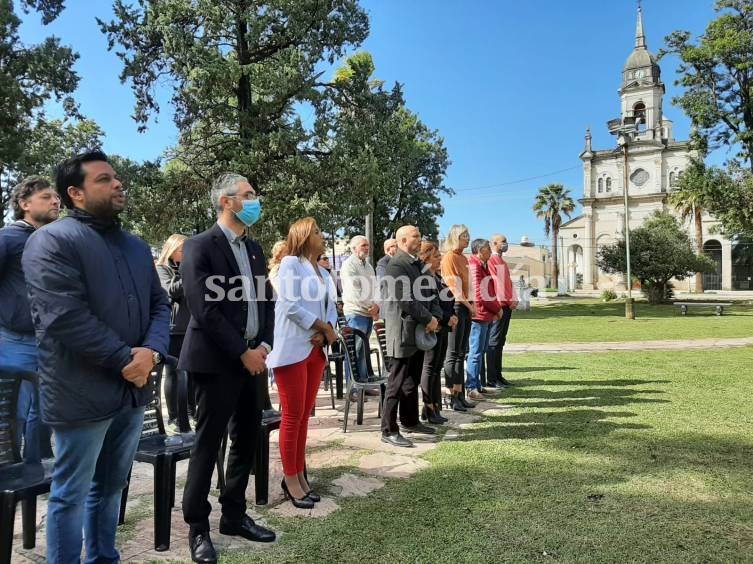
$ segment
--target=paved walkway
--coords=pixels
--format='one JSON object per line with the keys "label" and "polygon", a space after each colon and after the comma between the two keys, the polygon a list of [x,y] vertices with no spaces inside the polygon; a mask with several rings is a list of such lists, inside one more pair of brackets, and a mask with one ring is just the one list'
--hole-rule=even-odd
{"label": "paved walkway", "polygon": [[[315,417],[310,421],[308,461],[311,469],[312,485],[323,494],[323,499],[312,511],[299,510],[283,499],[279,486],[281,475],[277,431],[271,435],[269,505],[262,507],[253,506],[253,476],[248,488],[249,513],[262,524],[270,514],[319,518],[339,510],[339,499],[355,496],[362,497],[383,486],[387,479],[404,479],[429,465],[421,456],[442,441],[457,439],[464,429],[480,419],[480,414],[500,413],[512,407],[484,401],[468,413],[443,412],[450,420],[443,435],[416,441],[414,449],[403,449],[381,443],[375,400],[365,404],[364,425],[357,426],[352,411],[347,435],[342,432],[343,400],[336,400],[336,409],[332,409],[328,391],[320,390]],[[187,461],[178,463],[176,502],[172,515],[171,546],[169,552],[156,552],[153,548],[153,500],[152,489],[153,471],[150,465],[135,463],[133,472],[125,524],[119,531],[118,544],[123,562],[190,562],[187,540],[188,529],[182,518],[180,502],[187,469]],[[562,353],[567,352],[599,352],[619,350],[679,350],[753,345],[753,337],[736,339],[708,339],[693,341],[656,341],[601,343],[563,343],[508,345],[506,352],[518,354],[526,352]],[[20,505],[17,511],[12,560],[14,564],[43,563],[45,559],[46,511],[46,495],[38,500],[36,548],[28,551],[22,548]],[[262,545],[218,534],[219,509],[216,499],[218,492],[213,489],[209,496],[214,508],[210,518],[214,542],[221,554],[234,549],[274,550],[274,544]],[[273,392],[273,405],[279,401]]]}
{"label": "paved walkway", "polygon": [[625,341],[621,342],[569,343],[548,343],[510,344],[505,346],[505,353],[518,354],[528,352],[552,353],[587,352],[600,352],[636,350],[644,351],[657,350],[686,350],[739,347],[753,345],[753,337],[737,338],[684,340]]}

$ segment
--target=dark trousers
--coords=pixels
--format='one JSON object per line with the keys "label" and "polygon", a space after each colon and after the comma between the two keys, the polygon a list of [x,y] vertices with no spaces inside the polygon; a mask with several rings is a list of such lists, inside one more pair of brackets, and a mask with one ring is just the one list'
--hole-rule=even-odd
{"label": "dark trousers", "polygon": [[511,319],[512,311],[509,307],[502,308],[502,317],[493,324],[490,330],[489,341],[486,351],[484,364],[482,364],[481,376],[483,385],[494,383],[502,379],[502,359],[503,351]]}
{"label": "dark trousers", "polygon": [[458,322],[453,331],[448,334],[448,341],[444,367],[446,383],[446,388],[452,388],[453,385],[464,383],[465,376],[464,361],[468,351],[471,323],[470,312],[464,305],[458,304],[455,307],[455,313],[458,318]]}
{"label": "dark trousers", "polygon": [[426,404],[436,404],[438,407],[441,403],[441,381],[440,374],[446,355],[448,340],[448,330],[445,326],[437,334],[437,344],[433,349],[424,352],[423,368],[421,376],[421,389],[423,402]]}
{"label": "dark trousers", "polygon": [[211,506],[208,500],[212,476],[221,440],[228,425],[231,444],[226,469],[225,488],[219,499],[224,517],[232,521],[240,520],[246,512],[246,501],[245,492],[254,463],[254,458],[261,424],[262,386],[266,376],[252,375],[244,371],[238,373],[218,374],[193,373],[197,404],[197,426],[194,445],[191,454],[183,497],[183,515],[192,532],[208,531]]}
{"label": "dark trousers", "polygon": [[392,434],[400,431],[397,422],[399,408],[400,421],[404,427],[413,427],[419,423],[418,402],[418,390],[423,364],[424,355],[423,351],[418,351],[410,357],[402,358],[390,358],[391,367],[385,394],[381,427],[383,434]]}

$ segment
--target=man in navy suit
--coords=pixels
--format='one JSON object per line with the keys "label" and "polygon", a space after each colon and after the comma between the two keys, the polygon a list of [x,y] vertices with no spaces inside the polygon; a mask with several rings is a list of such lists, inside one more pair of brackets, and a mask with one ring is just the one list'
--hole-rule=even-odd
{"label": "man in navy suit", "polygon": [[208,497],[213,469],[221,439],[229,423],[231,445],[226,472],[226,485],[219,499],[223,511],[219,529],[221,534],[240,536],[258,542],[271,542],[276,538],[273,532],[256,524],[246,513],[245,491],[254,462],[254,456],[260,425],[266,375],[266,359],[273,343],[274,307],[272,288],[266,277],[266,262],[260,245],[246,236],[246,229],[258,221],[261,210],[260,199],[246,178],[236,174],[224,174],[215,181],[211,190],[211,200],[218,212],[218,221],[213,227],[185,242],[181,267],[185,300],[191,314],[178,367],[191,373],[195,383],[198,416],[195,443],[191,456],[183,499],[184,520],[189,524],[189,542],[193,562],[212,563],[218,558],[208,532],[211,507]]}

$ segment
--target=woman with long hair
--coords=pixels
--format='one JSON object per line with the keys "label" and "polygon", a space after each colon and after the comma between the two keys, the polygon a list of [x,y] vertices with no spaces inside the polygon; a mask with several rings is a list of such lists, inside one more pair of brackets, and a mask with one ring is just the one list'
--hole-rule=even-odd
{"label": "woman with long hair", "polygon": [[[190,313],[184,303],[183,286],[179,268],[182,260],[183,245],[187,237],[180,234],[172,234],[165,242],[156,262],[156,266],[160,281],[168,296],[171,306],[169,354],[177,358],[179,356],[188,323],[190,319]],[[168,415],[168,431],[175,434],[189,429],[178,429],[177,418],[177,376],[175,368],[165,363],[163,373],[163,378]],[[189,380],[189,401],[188,412],[191,417],[195,417],[195,402],[191,383]]]}
{"label": "woman with long hair", "polygon": [[468,261],[463,252],[470,242],[470,236],[467,226],[459,223],[451,227],[444,245],[444,254],[441,260],[441,274],[444,281],[451,291],[455,300],[455,314],[458,319],[456,328],[449,336],[444,368],[451,408],[456,411],[465,411],[475,405],[465,399],[463,390],[464,376],[464,360],[468,350],[471,323],[471,319],[475,313],[475,309],[471,289]]}
{"label": "woman with long hair", "polygon": [[267,366],[273,369],[282,407],[282,419],[280,429],[280,448],[283,471],[282,489],[296,508],[311,508],[321,497],[312,490],[304,474],[308,423],[322,377],[326,360],[325,347],[338,339],[334,327],[337,321],[335,285],[328,272],[317,264],[317,259],[324,252],[325,242],[314,219],[309,217],[297,221],[290,227],[287,240],[288,255],[282,259],[279,271],[279,291],[275,309],[274,347],[267,360]]}
{"label": "woman with long hair", "polygon": [[268,274],[270,282],[271,283],[276,294],[279,294],[279,270],[282,259],[288,254],[287,240],[280,240],[273,245],[271,251],[271,257],[268,266],[269,274]]}
{"label": "woman with long hair", "polygon": [[442,311],[442,317],[439,321],[439,329],[436,333],[437,337],[437,344],[430,351],[425,351],[421,379],[421,388],[424,405],[421,412],[421,419],[434,424],[443,424],[448,420],[441,415],[441,389],[440,372],[445,359],[449,334],[457,324],[458,319],[454,312],[455,300],[440,276],[440,267],[441,255],[436,243],[429,241],[423,241],[417,257],[427,266],[433,285],[431,290],[438,298]]}

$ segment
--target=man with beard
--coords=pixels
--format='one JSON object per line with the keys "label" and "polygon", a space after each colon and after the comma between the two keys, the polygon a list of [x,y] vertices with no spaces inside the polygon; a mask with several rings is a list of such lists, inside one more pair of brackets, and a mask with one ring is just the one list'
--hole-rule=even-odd
{"label": "man with beard", "polygon": [[185,241],[181,268],[185,300],[191,315],[178,367],[186,370],[193,376],[198,414],[195,442],[192,450],[183,496],[183,517],[189,528],[189,545],[193,562],[208,564],[216,562],[217,554],[210,536],[209,518],[212,508],[208,498],[218,449],[227,428],[229,434],[230,446],[225,475],[225,486],[218,499],[222,512],[218,531],[224,535],[239,536],[255,542],[273,542],[276,537],[274,532],[258,524],[247,514],[246,489],[254,461],[266,391],[267,357],[273,346],[275,307],[273,288],[267,277],[266,261],[261,246],[247,235],[247,229],[260,220],[261,199],[246,177],[229,172],[215,179],[210,192],[210,200],[217,213],[217,222],[207,230]]}
{"label": "man with beard", "polygon": [[57,448],[47,515],[47,561],[53,564],[80,562],[83,533],[87,562],[115,562],[120,559],[115,543],[121,493],[126,483],[143,425],[144,407],[152,397],[146,385],[152,369],[161,361],[168,348],[170,308],[156,272],[148,245],[121,228],[117,218],[127,204],[123,187],[105,154],[94,150],[63,161],[56,169],[56,188],[69,216],[35,231],[28,240],[22,262],[30,298],[32,318],[39,338],[40,403],[43,421],[52,427]]}
{"label": "man with beard", "polygon": [[[12,190],[11,201],[15,222],[0,230],[0,367],[37,373],[37,346],[21,261],[25,243],[35,230],[57,219],[60,211],[60,198],[48,181],[38,176],[32,176],[25,179]],[[49,429],[40,422],[38,389],[30,382],[25,380],[20,385],[17,412],[17,438],[24,439],[23,457],[26,462],[36,462],[52,456]]]}

